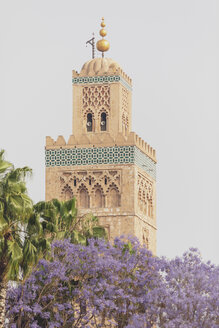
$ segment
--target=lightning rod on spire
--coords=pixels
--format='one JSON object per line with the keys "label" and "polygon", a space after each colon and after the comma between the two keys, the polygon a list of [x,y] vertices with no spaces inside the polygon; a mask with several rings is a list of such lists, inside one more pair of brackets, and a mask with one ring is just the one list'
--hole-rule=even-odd
{"label": "lightning rod on spire", "polygon": [[95,39],[94,34],[93,32],[93,37],[89,40],[86,42],[86,47],[88,43],[89,44],[92,46],[92,59],[96,58],[95,57]]}

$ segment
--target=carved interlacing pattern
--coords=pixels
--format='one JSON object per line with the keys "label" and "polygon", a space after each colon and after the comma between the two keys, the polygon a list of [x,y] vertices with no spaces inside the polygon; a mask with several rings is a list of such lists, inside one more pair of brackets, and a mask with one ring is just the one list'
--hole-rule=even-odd
{"label": "carved interlacing pattern", "polygon": [[79,207],[102,207],[113,206],[115,207],[120,206],[121,182],[121,172],[118,170],[95,170],[85,171],[81,170],[81,171],[66,172],[62,172],[60,176],[60,182],[61,198],[66,198],[66,190],[68,191],[67,195],[71,195],[77,198]]}
{"label": "carved interlacing pattern", "polygon": [[128,129],[129,125],[128,114],[124,113],[123,112],[122,119],[122,124],[126,131]]}
{"label": "carved interlacing pattern", "polygon": [[124,111],[128,112],[128,95],[129,93],[127,89],[123,88],[122,89],[122,112],[124,112]]}
{"label": "carved interlacing pattern", "polygon": [[127,133],[128,127],[129,127],[128,110],[128,95],[129,93],[127,89],[123,88],[122,89],[122,124],[124,132]]}
{"label": "carved interlacing pattern", "polygon": [[138,188],[138,206],[141,212],[150,217],[153,218],[153,206],[154,208],[153,199],[154,199],[153,194],[154,193],[153,188],[153,182],[152,182],[147,178],[139,173],[138,174],[137,184]]}
{"label": "carved interlacing pattern", "polygon": [[89,108],[92,110],[103,108],[107,110],[110,108],[110,89],[108,85],[104,86],[87,86],[83,88],[83,93],[82,97],[83,105],[83,110],[85,110]]}

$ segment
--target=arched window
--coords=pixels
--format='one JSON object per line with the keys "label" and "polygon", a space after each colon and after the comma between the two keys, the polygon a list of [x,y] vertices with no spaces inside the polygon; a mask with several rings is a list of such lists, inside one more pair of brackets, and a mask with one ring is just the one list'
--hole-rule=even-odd
{"label": "arched window", "polygon": [[89,197],[88,193],[86,189],[81,189],[80,192],[79,196],[80,206],[82,208],[89,208]]}
{"label": "arched window", "polygon": [[113,207],[119,207],[120,205],[120,196],[118,190],[116,188],[112,188],[111,190],[110,188],[109,195],[109,207],[115,208]]}
{"label": "arched window", "polygon": [[107,129],[107,122],[106,113],[102,112],[104,113],[101,113],[101,120],[100,125],[101,131],[106,131]]}
{"label": "arched window", "polygon": [[93,118],[91,113],[88,113],[87,116],[87,124],[86,122],[87,128],[87,132],[92,132],[93,130]]}

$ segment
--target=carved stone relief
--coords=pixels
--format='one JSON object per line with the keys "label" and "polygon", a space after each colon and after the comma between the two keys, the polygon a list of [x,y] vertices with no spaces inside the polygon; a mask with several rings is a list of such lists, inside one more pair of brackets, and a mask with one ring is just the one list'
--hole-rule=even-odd
{"label": "carved stone relief", "polygon": [[126,136],[129,128],[128,108],[128,95],[129,93],[127,89],[123,88],[122,89],[122,124],[123,132]]}
{"label": "carved stone relief", "polygon": [[82,98],[83,102],[83,110],[87,109],[88,108],[97,109],[103,106],[107,109],[109,109],[110,105],[110,88],[108,85],[105,85],[101,86],[91,86],[83,87],[83,94]]}
{"label": "carved stone relief", "polygon": [[143,240],[143,244],[145,244],[148,250],[149,248],[149,230],[144,228],[143,230],[143,234],[142,238]]}
{"label": "carved stone relief", "polygon": [[61,172],[59,182],[60,180],[61,199],[69,199],[74,196],[78,199],[78,206],[81,208],[88,208],[119,207],[121,200],[121,174],[120,170],[94,170],[86,171],[80,170],[82,171]]}
{"label": "carved stone relief", "polygon": [[[93,124],[92,130],[93,132],[106,131],[108,130],[108,121],[110,109],[110,87],[107,85],[100,85],[98,86],[89,86],[83,87],[82,100],[82,112],[84,124],[84,128],[86,128],[87,120],[87,115],[92,115],[92,126]],[[106,116],[105,117],[106,122],[102,119],[101,121],[101,114]],[[104,129],[103,128],[102,124],[106,125]]]}
{"label": "carved stone relief", "polygon": [[144,176],[142,174],[138,173],[137,185],[138,191],[138,206],[140,211],[145,215],[151,218],[153,218],[153,211],[154,203],[153,205],[154,200],[153,193],[153,182]]}

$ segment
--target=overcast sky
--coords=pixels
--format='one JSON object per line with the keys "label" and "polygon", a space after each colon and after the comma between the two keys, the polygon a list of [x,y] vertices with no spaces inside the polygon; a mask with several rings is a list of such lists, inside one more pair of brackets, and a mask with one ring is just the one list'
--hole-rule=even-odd
{"label": "overcast sky", "polygon": [[170,257],[180,255],[190,247],[198,247],[204,258],[219,264],[219,142],[219,36],[219,0],[164,0],[106,1],[94,0],[90,1],[58,0],[0,0],[0,108],[1,112],[0,147],[6,150],[7,159],[11,161],[18,167],[27,165],[33,169],[33,176],[28,184],[30,196],[36,201],[44,199],[45,190],[44,181],[44,156],[45,136],[49,135],[55,138],[59,135],[63,135],[67,138],[71,134],[72,112],[72,90],[71,79],[72,69],[80,70],[83,63],[91,58],[91,48],[85,46],[86,41],[91,38],[93,31],[98,38],[100,20],[104,15],[111,48],[107,55],[119,63],[123,69],[133,80],[133,124],[132,129],[157,151],[157,192],[158,254]]}

